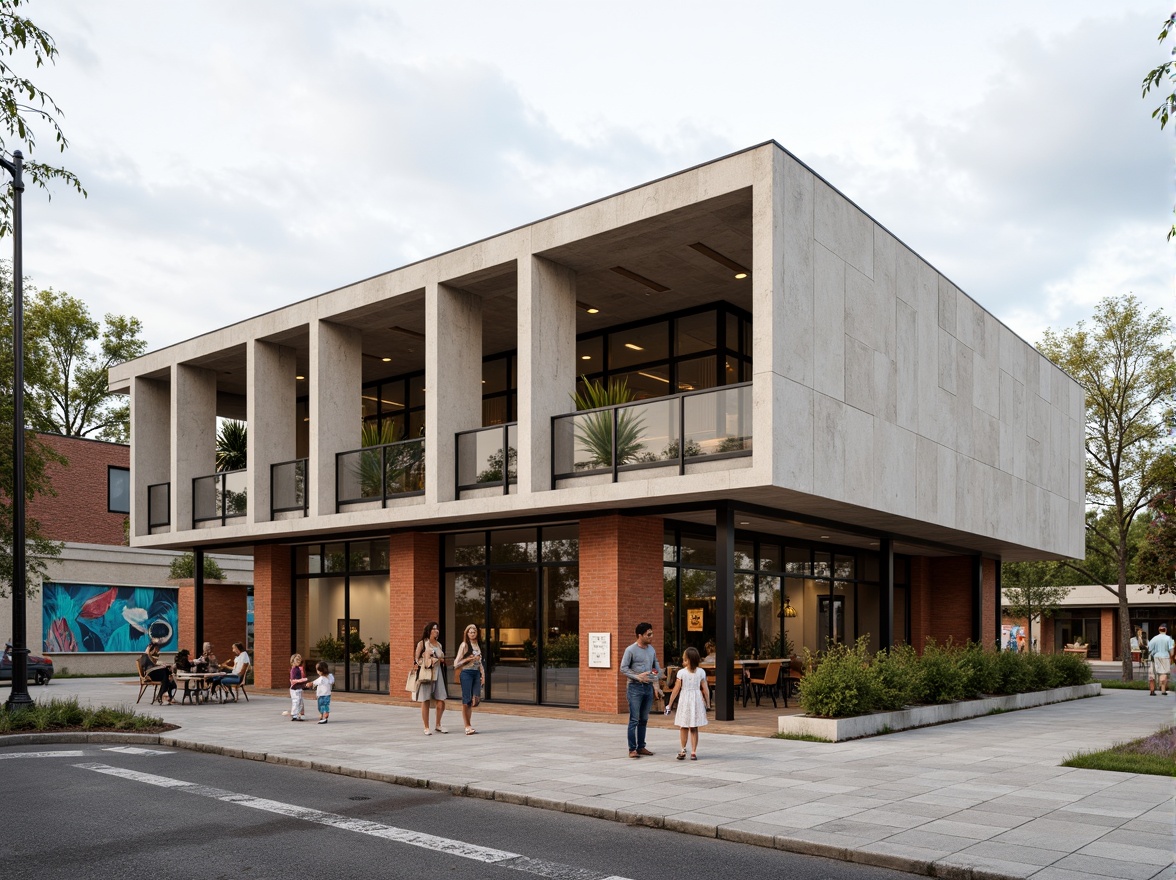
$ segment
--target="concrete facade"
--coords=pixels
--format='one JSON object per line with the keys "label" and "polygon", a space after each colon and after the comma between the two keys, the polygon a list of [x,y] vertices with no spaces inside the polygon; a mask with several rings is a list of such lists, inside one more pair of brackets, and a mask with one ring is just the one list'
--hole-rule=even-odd
{"label": "concrete facade", "polygon": [[[190,339],[112,369],[110,388],[132,394],[133,545],[145,548],[280,545],[391,534],[391,556],[406,553],[398,537],[522,522],[578,521],[584,530],[587,518],[684,516],[713,529],[718,502],[753,511],[761,528],[814,541],[828,538],[869,553],[881,543],[917,560],[912,575],[912,635],[994,637],[996,561],[1083,555],[1083,397],[1079,386],[841,193],[772,141],[455,250]],[[751,456],[685,462],[679,471],[648,469],[553,481],[553,417],[569,412],[579,370],[576,336],[717,300],[751,314]],[[365,383],[415,370],[424,371],[424,492],[373,503],[339,506],[335,455],[358,449]],[[482,427],[482,358],[504,351],[517,351],[517,483],[507,490],[461,492],[455,483],[456,433]],[[191,479],[214,473],[212,440],[216,417],[244,411],[250,420],[250,515],[196,530],[192,522]],[[305,398],[308,424],[308,515],[270,519],[268,465],[292,457],[299,427],[296,401]],[[152,535],[145,524],[145,486],[165,472],[158,453],[139,449],[167,438],[172,524]],[[413,578],[430,567],[414,560],[408,583],[398,584],[395,564],[390,592],[407,599],[413,627],[441,611],[446,600]],[[620,588],[607,589],[614,649],[632,640]],[[582,590],[596,595],[584,561],[598,550],[593,536],[581,544]],[[581,699],[615,705],[617,689],[592,685]],[[650,614],[660,606],[660,587],[650,586]],[[619,571],[620,546],[614,540],[612,570]],[[581,631],[592,615],[582,605]]]}

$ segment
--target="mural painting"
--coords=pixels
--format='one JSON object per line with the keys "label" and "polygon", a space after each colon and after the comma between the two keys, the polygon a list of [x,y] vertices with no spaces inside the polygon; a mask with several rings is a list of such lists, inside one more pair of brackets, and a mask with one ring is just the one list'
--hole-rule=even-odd
{"label": "mural painting", "polygon": [[164,651],[176,651],[178,636],[178,590],[174,588],[148,587],[117,587],[97,585],[44,583],[42,587],[43,631],[43,651],[57,653],[139,652],[154,642]]}

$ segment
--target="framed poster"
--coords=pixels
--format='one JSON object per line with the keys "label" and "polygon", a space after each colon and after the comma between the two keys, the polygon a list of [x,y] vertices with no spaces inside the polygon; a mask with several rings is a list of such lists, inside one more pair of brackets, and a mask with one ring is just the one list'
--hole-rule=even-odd
{"label": "framed poster", "polygon": [[704,608],[694,608],[692,609],[687,609],[687,630],[691,632],[703,632]]}
{"label": "framed poster", "polygon": [[[345,619],[339,618],[337,621],[337,639],[345,644],[349,645],[349,641],[347,637],[347,629],[345,625]],[[360,632],[360,621],[357,619],[350,619],[350,631],[358,635]]]}
{"label": "framed poster", "polygon": [[605,632],[603,633],[588,633],[588,667],[593,668],[610,668],[610,659],[611,633]]}

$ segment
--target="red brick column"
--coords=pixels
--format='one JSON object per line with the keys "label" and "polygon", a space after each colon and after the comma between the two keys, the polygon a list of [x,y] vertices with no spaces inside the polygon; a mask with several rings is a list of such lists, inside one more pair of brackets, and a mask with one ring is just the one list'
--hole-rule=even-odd
{"label": "red brick column", "polygon": [[[204,587],[204,640],[212,644],[219,660],[223,661],[232,659],[231,645],[238,641],[245,642],[247,635],[247,585],[226,583],[215,581],[206,581]],[[202,652],[202,644],[197,643],[195,633],[195,588],[192,578],[174,582],[178,587],[179,640],[178,647],[190,649],[193,657]]]}
{"label": "red brick column", "polygon": [[1116,609],[1112,608],[1102,608],[1100,616],[1100,660],[1113,661],[1119,652],[1118,635],[1115,629]]}
{"label": "red brick column", "polygon": [[[254,649],[253,660],[254,682],[257,687],[276,688],[288,687],[291,638],[291,555],[289,546],[275,545],[256,545],[254,549]],[[228,645],[218,646],[218,657],[223,659]],[[208,613],[206,608],[206,632],[208,628]]]}
{"label": "red brick column", "polygon": [[932,595],[929,559],[924,557],[911,557],[910,562],[911,621],[911,644],[920,654],[928,636],[933,635],[932,626]]}
{"label": "red brick column", "polygon": [[962,645],[972,638],[972,559],[968,557],[931,558],[928,585],[931,610],[929,635],[942,645],[950,638],[954,644]]}
{"label": "red brick column", "polygon": [[983,559],[982,565],[981,638],[981,644],[987,648],[995,646],[999,637],[996,627],[997,595],[996,582],[997,560]]}
{"label": "red brick column", "polygon": [[[390,694],[398,696],[406,695],[402,688],[412,663],[412,652],[427,622],[440,619],[439,597],[440,581],[440,538],[437,534],[401,533],[391,536],[389,548],[390,586],[389,592],[390,604]],[[446,646],[447,653],[452,657],[456,647],[452,638]]]}
{"label": "red brick column", "polygon": [[[664,532],[663,519],[656,517],[629,517],[610,515],[581,521],[579,558],[580,602],[579,629],[580,633],[579,706],[584,711],[619,714],[627,711],[624,680],[619,672],[620,662],[625,648],[634,641],[636,624],[646,620],[655,626],[655,645],[662,645],[664,634],[660,632],[664,614],[662,547]],[[593,669],[588,667],[588,633],[607,632],[611,634],[610,669]]]}

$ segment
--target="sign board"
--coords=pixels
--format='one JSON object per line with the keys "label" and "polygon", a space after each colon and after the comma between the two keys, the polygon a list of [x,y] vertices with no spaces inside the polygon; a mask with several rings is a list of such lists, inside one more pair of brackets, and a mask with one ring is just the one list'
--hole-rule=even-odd
{"label": "sign board", "polygon": [[611,664],[611,632],[588,633],[588,667],[593,668],[609,668]]}
{"label": "sign board", "polygon": [[693,609],[687,609],[687,630],[691,632],[703,632],[703,620],[704,608],[695,608]]}

